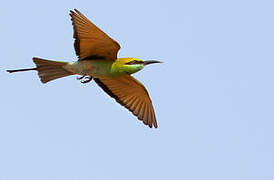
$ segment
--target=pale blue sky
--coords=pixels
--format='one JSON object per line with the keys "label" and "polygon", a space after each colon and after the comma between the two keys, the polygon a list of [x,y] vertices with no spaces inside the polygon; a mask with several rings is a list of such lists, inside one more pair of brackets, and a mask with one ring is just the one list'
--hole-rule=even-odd
{"label": "pale blue sky", "polygon": [[[273,1],[246,1],[240,0],[220,1],[215,0],[174,1],[147,1],[143,0],[133,1],[96,1],[84,0],[36,1],[32,0],[20,1],[9,0],[1,3],[1,42],[0,81],[2,81],[0,99],[0,180],[127,180],[154,179],[163,180],[172,179],[201,180],[243,180],[274,179],[274,96],[273,73],[274,65],[274,48]],[[8,74],[5,69],[31,67],[35,66],[31,60],[33,56],[59,60],[77,61],[73,47],[72,28],[68,10],[76,8],[121,44],[120,58],[131,56],[143,59],[159,59],[166,63],[151,65],[134,76],[146,85],[153,101],[159,125],[159,129],[151,129],[145,126],[130,113],[110,98],[93,82],[83,85],[74,76],[43,84],[39,80],[36,72]]]}

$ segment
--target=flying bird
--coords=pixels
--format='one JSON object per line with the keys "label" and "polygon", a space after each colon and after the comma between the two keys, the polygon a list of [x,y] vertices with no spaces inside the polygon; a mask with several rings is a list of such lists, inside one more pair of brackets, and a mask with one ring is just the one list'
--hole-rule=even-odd
{"label": "flying bird", "polygon": [[145,61],[140,59],[129,57],[131,58],[117,58],[117,54],[120,48],[120,45],[101,30],[76,9],[70,12],[74,33],[73,35],[74,39],[74,46],[76,54],[78,57],[78,61],[74,62],[68,62],[49,60],[33,57],[33,61],[37,66],[33,68],[11,70],[7,70],[9,73],[36,70],[42,83],[46,83],[53,80],[72,75],[81,75],[81,77],[76,78],[83,83],[88,83],[93,79],[108,95],[116,100],[120,104],[133,113],[138,119],[143,121],[143,123],[151,128],[154,126],[156,128],[158,127],[155,114],[151,100],[147,91],[143,84],[130,75],[137,72],[147,65],[155,63],[160,63],[160,61],[152,60]]}

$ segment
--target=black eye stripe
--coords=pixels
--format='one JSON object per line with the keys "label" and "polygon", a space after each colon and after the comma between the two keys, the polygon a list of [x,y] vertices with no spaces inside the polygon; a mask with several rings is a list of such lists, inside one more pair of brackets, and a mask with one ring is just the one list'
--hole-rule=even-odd
{"label": "black eye stripe", "polygon": [[129,65],[140,64],[144,63],[141,61],[140,61],[135,60],[131,61],[125,64]]}

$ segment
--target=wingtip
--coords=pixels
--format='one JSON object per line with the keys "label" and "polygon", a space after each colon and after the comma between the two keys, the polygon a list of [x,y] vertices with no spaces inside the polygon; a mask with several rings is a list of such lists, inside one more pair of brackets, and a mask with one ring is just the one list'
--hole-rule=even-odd
{"label": "wingtip", "polygon": [[154,126],[155,129],[158,128],[157,121],[155,122],[150,123],[143,120],[143,119],[137,118],[142,121],[144,125],[145,124],[147,126],[149,126],[149,128],[153,128]]}
{"label": "wingtip", "polygon": [[74,10],[77,14],[81,14],[80,11],[79,11],[75,8]]}
{"label": "wingtip", "polygon": [[72,10],[71,9],[69,14],[71,17],[75,15],[82,15],[80,11],[75,8]]}
{"label": "wingtip", "polygon": [[71,9],[69,14],[71,17],[76,14],[75,13],[73,10],[72,10]]}
{"label": "wingtip", "polygon": [[148,126],[150,127],[148,128],[153,128],[157,129],[158,127],[158,125],[156,124],[152,124],[154,125],[150,124],[149,125],[145,124]]}

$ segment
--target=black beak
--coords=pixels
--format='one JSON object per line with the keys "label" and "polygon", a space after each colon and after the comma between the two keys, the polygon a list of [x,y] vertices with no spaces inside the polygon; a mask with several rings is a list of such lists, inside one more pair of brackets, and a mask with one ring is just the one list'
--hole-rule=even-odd
{"label": "black beak", "polygon": [[149,61],[144,61],[144,65],[146,65],[156,63],[163,63],[163,62],[155,60],[147,60]]}

